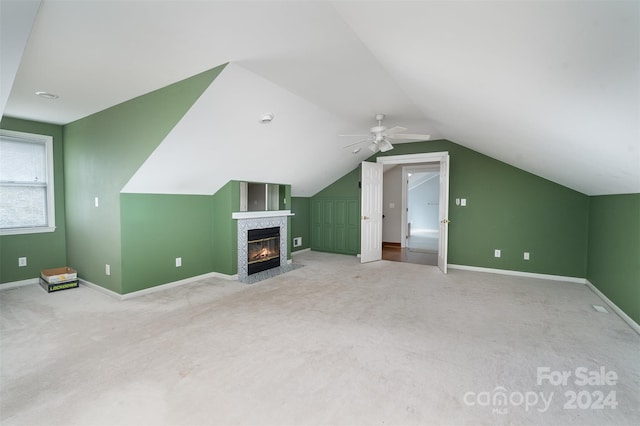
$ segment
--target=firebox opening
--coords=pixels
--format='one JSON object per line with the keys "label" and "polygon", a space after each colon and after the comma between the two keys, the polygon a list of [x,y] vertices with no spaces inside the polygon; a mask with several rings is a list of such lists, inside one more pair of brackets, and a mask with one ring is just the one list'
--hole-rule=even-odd
{"label": "firebox opening", "polygon": [[254,229],[248,230],[247,241],[248,248],[247,253],[248,275],[252,274],[280,266],[280,227],[274,227],[272,228]]}

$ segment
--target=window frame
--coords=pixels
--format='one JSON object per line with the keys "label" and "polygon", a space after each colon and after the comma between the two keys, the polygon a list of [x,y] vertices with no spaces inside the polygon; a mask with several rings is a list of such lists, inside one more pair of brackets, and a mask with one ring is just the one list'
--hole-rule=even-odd
{"label": "window frame", "polygon": [[[47,224],[43,226],[32,226],[5,228],[0,227],[0,236],[9,235],[15,235],[54,232],[56,228],[55,219],[55,199],[54,176],[53,137],[49,135],[45,135],[2,129],[0,129],[0,136],[16,140],[25,143],[35,143],[44,145],[46,158],[46,175],[47,179],[46,186],[46,212]],[[0,185],[3,185],[1,181]]]}

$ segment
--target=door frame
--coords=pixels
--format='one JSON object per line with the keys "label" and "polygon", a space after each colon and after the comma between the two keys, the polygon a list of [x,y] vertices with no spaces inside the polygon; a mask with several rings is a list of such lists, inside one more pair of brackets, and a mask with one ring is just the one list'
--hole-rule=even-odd
{"label": "door frame", "polygon": [[416,163],[439,163],[441,171],[440,179],[445,185],[441,185],[440,198],[440,206],[441,210],[440,225],[441,229],[438,258],[439,267],[443,273],[447,273],[448,230],[449,180],[449,155],[448,151],[388,156],[381,156],[377,157],[376,161],[384,165]]}

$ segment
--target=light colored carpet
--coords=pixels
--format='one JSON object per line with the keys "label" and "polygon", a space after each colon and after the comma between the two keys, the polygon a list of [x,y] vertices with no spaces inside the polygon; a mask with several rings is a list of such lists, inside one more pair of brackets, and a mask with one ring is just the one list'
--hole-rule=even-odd
{"label": "light colored carpet", "polygon": [[[455,270],[444,276],[436,267],[384,261],[361,265],[355,257],[305,251],[293,259],[306,266],[253,285],[211,279],[124,301],[117,301],[87,287],[48,294],[36,284],[0,291],[1,324],[0,421],[3,425],[120,425],[309,424],[379,425],[384,424],[639,424],[640,378],[640,337],[614,314],[597,313],[591,305],[604,303],[584,285]],[[564,408],[570,391],[582,392],[582,400],[615,391],[617,408]],[[588,371],[612,370],[618,376],[613,385],[576,385],[574,372],[582,366]],[[536,384],[537,367],[573,372],[566,385]],[[521,397],[533,401],[531,392],[553,397],[545,411],[542,401],[527,407]],[[510,398],[505,405],[483,402],[502,392]]]}

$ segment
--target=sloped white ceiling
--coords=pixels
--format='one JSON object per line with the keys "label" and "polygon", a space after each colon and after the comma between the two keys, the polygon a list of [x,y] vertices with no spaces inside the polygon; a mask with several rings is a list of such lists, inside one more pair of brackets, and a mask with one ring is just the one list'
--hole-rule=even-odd
{"label": "sloped white ceiling", "polygon": [[25,48],[27,44],[33,23],[37,15],[40,4],[40,0],[23,0],[21,1],[5,1],[0,4],[0,50],[2,54],[0,62],[0,111],[4,112],[11,90],[12,85],[18,70]]}
{"label": "sloped white ceiling", "polygon": [[[519,2],[381,1],[290,2],[284,1],[43,1],[3,114],[21,118],[64,124],[227,62],[241,66],[242,72],[250,72],[288,93],[294,105],[306,102],[321,112],[290,122],[276,111],[282,135],[309,135],[305,138],[283,137],[279,142],[293,156],[302,149],[308,155],[320,151],[315,134],[322,134],[326,150],[336,149],[332,157],[320,156],[305,175],[325,175],[325,182],[306,181],[289,166],[276,179],[293,184],[302,196],[340,176],[328,176],[335,163],[347,162],[353,168],[363,157],[338,148],[346,142],[336,136],[341,133],[363,133],[373,124],[374,113],[387,113],[387,125],[403,125],[413,133],[431,133],[435,138],[443,137],[589,195],[640,192],[640,1]],[[224,149],[232,162],[244,155],[244,142],[224,129],[211,129],[230,139]],[[57,93],[61,98],[54,102],[32,95],[37,89]],[[190,167],[193,183],[203,178],[196,167]],[[248,106],[238,117],[255,113]],[[235,97],[240,89],[226,88]],[[3,63],[8,52],[2,48]]]}
{"label": "sloped white ceiling", "polygon": [[[366,8],[355,2],[336,2],[336,7],[344,19],[439,132],[449,139],[493,157],[588,194],[640,192],[640,2],[540,2],[418,2],[403,3],[401,7],[392,2],[369,2]],[[371,22],[403,23],[383,30]]]}
{"label": "sloped white ceiling", "polygon": [[[345,125],[338,117],[326,111],[237,64],[229,64],[213,82],[124,187],[122,192],[180,194],[213,194],[230,180],[292,184],[292,194],[296,196],[310,196],[353,168],[352,155],[341,151],[340,142],[334,136],[333,129]],[[259,119],[266,113],[272,113],[274,117],[272,123],[262,124]]]}

